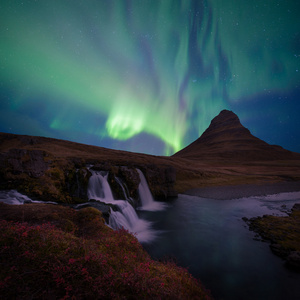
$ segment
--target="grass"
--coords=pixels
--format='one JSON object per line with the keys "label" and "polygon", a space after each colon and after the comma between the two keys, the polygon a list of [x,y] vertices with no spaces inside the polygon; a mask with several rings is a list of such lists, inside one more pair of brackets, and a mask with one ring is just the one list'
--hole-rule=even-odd
{"label": "grass", "polygon": [[[45,158],[50,164],[50,168],[43,178],[33,180],[27,177],[24,184],[20,184],[21,190],[26,192],[24,187],[32,186],[37,197],[42,190],[44,195],[50,194],[53,199],[64,202],[70,202],[63,190],[62,183],[66,179],[61,170],[68,171],[74,168],[74,164],[77,164],[76,168],[85,166],[85,164],[93,164],[105,162],[113,166],[136,166],[155,165],[159,167],[172,166],[176,171],[176,178],[175,189],[181,193],[191,188],[196,188],[204,186],[214,186],[238,184],[258,183],[262,181],[274,182],[290,180],[300,180],[299,172],[300,164],[300,160],[247,161],[244,162],[224,159],[196,159],[190,160],[177,157],[156,156],[124,151],[115,150],[61,140],[41,137],[14,135],[12,134],[0,133],[0,153],[6,153],[11,149],[41,150],[46,153]],[[0,178],[6,185],[11,182],[24,182],[23,174],[19,175],[14,174],[8,175],[8,173],[14,171],[9,169],[0,171]]]}
{"label": "grass", "polygon": [[0,225],[0,291],[1,299],[137,299],[211,299],[210,295],[199,281],[192,277],[186,269],[181,268],[170,262],[160,262],[152,260],[135,237],[124,230],[114,231],[105,225],[100,212],[92,208],[87,208],[77,211],[67,207],[41,204],[32,204],[20,206],[12,206],[1,204],[0,211],[1,218]]}
{"label": "grass", "polygon": [[300,271],[300,209],[299,204],[294,206],[289,216],[276,216],[266,215],[262,217],[253,218],[249,220],[250,229],[258,233],[263,239],[271,242],[271,248],[274,253],[279,256],[286,260],[288,266]]}
{"label": "grass", "polygon": [[251,219],[251,226],[257,229],[255,231],[259,231],[263,238],[270,240],[274,243],[281,245],[284,249],[292,251],[300,251],[300,211],[292,211],[292,213],[288,216],[283,216],[283,217],[267,215],[262,217]]}

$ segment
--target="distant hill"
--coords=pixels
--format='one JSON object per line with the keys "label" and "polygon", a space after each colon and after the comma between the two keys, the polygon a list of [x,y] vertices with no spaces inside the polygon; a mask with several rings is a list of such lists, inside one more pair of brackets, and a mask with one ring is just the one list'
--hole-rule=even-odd
{"label": "distant hill", "polygon": [[261,161],[284,160],[296,160],[300,159],[300,154],[285,149],[280,146],[275,145],[271,145],[252,135],[249,130],[242,125],[237,115],[231,111],[227,110],[224,110],[212,120],[210,125],[200,137],[192,143],[183,149],[173,155],[173,157],[197,160],[220,160],[246,162],[249,161]]}

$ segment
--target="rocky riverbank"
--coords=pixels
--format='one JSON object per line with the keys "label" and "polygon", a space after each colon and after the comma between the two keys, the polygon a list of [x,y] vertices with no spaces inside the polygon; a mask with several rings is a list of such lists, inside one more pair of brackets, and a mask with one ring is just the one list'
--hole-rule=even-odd
{"label": "rocky riverbank", "polygon": [[270,243],[270,247],[273,253],[281,257],[285,260],[287,266],[299,272],[300,272],[300,204],[295,204],[292,209],[288,216],[277,216],[265,215],[262,217],[251,218],[251,219],[244,218],[244,222],[245,220],[249,226],[249,229],[255,232],[260,236],[262,241],[266,241]]}

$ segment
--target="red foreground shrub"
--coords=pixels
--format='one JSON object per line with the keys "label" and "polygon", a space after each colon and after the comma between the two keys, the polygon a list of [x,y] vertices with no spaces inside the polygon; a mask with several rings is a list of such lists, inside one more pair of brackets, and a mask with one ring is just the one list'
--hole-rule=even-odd
{"label": "red foreground shrub", "polygon": [[0,299],[207,299],[211,298],[203,286],[184,269],[179,267],[172,263],[163,263],[151,260],[135,237],[124,230],[114,231],[99,231],[99,238],[77,236],[73,233],[68,233],[50,224],[32,225],[25,223],[17,223],[0,220]]}

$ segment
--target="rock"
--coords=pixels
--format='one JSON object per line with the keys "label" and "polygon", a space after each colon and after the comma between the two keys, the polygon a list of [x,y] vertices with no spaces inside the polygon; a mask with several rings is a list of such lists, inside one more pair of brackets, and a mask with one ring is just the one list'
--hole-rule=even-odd
{"label": "rock", "polygon": [[24,204],[31,204],[34,203],[30,200],[24,200]]}
{"label": "rock", "polygon": [[25,173],[32,177],[36,178],[43,176],[48,169],[51,162],[45,159],[47,155],[44,151],[38,150],[14,149],[10,149],[8,153],[2,154],[5,157],[1,159],[5,161],[6,168],[14,174],[18,174]]}
{"label": "rock", "polygon": [[288,266],[295,269],[300,270],[300,251],[292,251],[288,256],[286,260],[286,262],[287,266]]}
{"label": "rock", "polygon": [[271,244],[270,247],[273,253],[283,258],[287,257],[289,255],[289,251],[280,245],[278,244]]}
{"label": "rock", "polygon": [[145,176],[148,183],[150,189],[153,195],[157,199],[162,199],[164,200],[169,197],[175,197],[178,195],[174,188],[174,186],[176,179],[176,172],[175,168],[168,166],[146,165],[141,168]]}
{"label": "rock", "polygon": [[295,212],[300,211],[300,203],[296,203],[296,205],[295,203],[291,210],[293,212]]}
{"label": "rock", "polygon": [[83,167],[81,168],[76,170],[75,168],[65,171],[65,185],[67,193],[72,197],[86,201],[88,200],[87,193],[89,179],[91,175],[91,173],[87,168]]}
{"label": "rock", "polygon": [[[16,148],[12,148],[0,153],[0,189],[16,189],[35,199],[67,203],[81,203],[88,200],[87,196],[88,182],[91,175],[86,166],[87,160],[76,157],[61,159],[48,153],[47,150]],[[125,199],[123,190],[116,177],[120,179],[128,192],[128,198],[133,199],[133,206],[139,202],[138,188],[140,183],[139,175],[136,169],[139,168],[144,174],[154,198],[160,198],[165,199],[169,197],[177,196],[174,186],[176,178],[175,168],[168,166],[164,166],[152,164],[147,165],[131,164],[124,166],[116,165],[113,161],[107,160],[105,161],[93,161],[94,165],[91,169],[96,170],[109,172],[108,181],[112,189],[115,199]],[[21,136],[19,142],[21,143],[20,147],[31,145],[35,145],[41,143],[39,138],[25,136]]]}
{"label": "rock", "polygon": [[176,197],[178,193],[174,190],[174,186],[176,178],[176,173],[174,167],[164,166],[158,166],[154,164],[149,165],[121,166],[116,166],[112,165],[108,162],[103,163],[99,163],[95,164],[92,168],[93,170],[104,171],[109,172],[108,181],[111,187],[113,194],[116,199],[124,199],[124,194],[122,189],[117,181],[115,177],[118,177],[127,188],[128,189],[129,197],[137,201],[139,197],[138,194],[138,189],[140,182],[140,178],[137,169],[141,170],[145,176],[151,192],[154,198],[159,199],[157,198],[165,199],[169,197]]}
{"label": "rock", "polygon": [[119,183],[117,182],[116,177],[118,177],[124,185],[126,185],[128,191],[129,197],[137,201],[138,199],[138,188],[140,181],[139,175],[135,167],[131,166],[119,166],[113,165],[109,162],[102,163],[96,163],[92,168],[92,170],[108,172],[108,181],[113,193],[115,199],[125,199],[123,191]]}
{"label": "rock", "polygon": [[138,189],[140,181],[140,178],[138,173],[135,167],[133,167],[121,166],[118,171],[118,172],[117,176],[121,178],[123,182],[125,182],[129,192],[129,196],[137,200],[138,198]]}
{"label": "rock", "polygon": [[110,164],[111,163],[106,161],[101,163],[95,163],[97,164],[93,165],[92,169],[96,171],[109,171],[107,172],[111,171],[112,165]]}
{"label": "rock", "polygon": [[80,210],[88,207],[92,207],[100,211],[101,211],[103,217],[107,224],[109,221],[110,210],[112,206],[105,203],[98,201],[92,200],[88,202],[75,207],[75,208]]}

